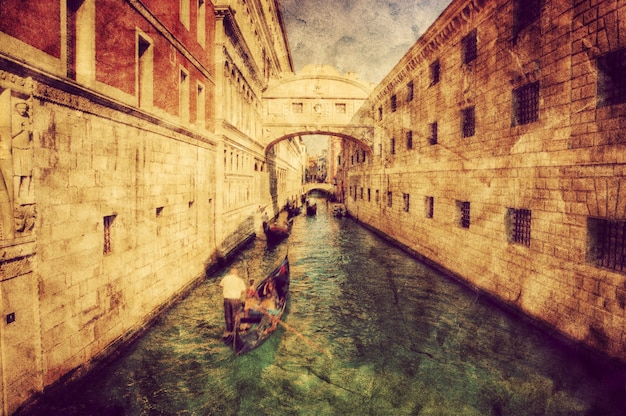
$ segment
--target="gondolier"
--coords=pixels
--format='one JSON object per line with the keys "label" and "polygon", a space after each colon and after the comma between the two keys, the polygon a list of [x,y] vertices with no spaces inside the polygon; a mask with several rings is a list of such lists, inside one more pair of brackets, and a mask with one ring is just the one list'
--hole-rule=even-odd
{"label": "gondolier", "polygon": [[233,267],[230,271],[219,283],[223,290],[224,304],[224,310],[225,324],[226,328],[224,333],[224,337],[232,335],[235,325],[235,320],[241,310],[242,304],[242,297],[245,293],[247,289],[246,285],[243,279],[239,277],[237,268]]}

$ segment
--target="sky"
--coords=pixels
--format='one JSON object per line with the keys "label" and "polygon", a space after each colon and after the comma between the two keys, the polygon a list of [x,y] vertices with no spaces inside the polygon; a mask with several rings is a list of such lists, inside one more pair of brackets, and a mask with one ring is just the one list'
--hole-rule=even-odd
{"label": "sky", "polygon": [[378,84],[449,4],[450,0],[281,0],[289,44],[296,73],[308,64],[328,64],[337,68],[340,73],[355,72],[362,81]]}

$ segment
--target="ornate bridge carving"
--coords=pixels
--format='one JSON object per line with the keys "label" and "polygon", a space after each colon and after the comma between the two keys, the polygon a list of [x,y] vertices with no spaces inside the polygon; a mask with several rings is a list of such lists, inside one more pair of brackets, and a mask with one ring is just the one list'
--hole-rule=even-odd
{"label": "ornate bridge carving", "polygon": [[373,124],[372,111],[365,104],[373,87],[361,81],[353,74],[340,75],[333,66],[311,65],[306,67],[297,75],[289,75],[270,85],[263,95],[264,116],[263,133],[263,141],[267,149],[278,142],[292,137],[308,135],[331,135],[360,143],[371,154],[373,138]]}

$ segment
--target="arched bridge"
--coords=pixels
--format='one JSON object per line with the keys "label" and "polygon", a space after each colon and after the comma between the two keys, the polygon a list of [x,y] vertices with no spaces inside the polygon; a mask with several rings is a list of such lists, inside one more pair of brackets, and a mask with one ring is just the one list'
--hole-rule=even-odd
{"label": "arched bridge", "polygon": [[314,190],[319,190],[327,193],[330,194],[334,193],[336,187],[331,184],[325,183],[306,183],[303,187],[303,194],[307,194]]}
{"label": "arched bridge", "polygon": [[365,104],[372,90],[372,86],[361,81],[353,74],[340,75],[334,67],[325,65],[308,65],[297,75],[289,74],[269,85],[263,96],[263,139],[266,151],[275,144],[283,140],[298,136],[311,135],[323,135],[340,137],[361,144],[368,153],[372,153],[373,133],[373,121],[371,110]]}

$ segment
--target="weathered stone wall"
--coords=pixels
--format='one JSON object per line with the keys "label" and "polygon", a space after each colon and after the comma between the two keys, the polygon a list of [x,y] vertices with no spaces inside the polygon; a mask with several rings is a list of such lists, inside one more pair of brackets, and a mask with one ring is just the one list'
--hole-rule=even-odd
{"label": "weathered stone wall", "polygon": [[214,191],[215,145],[209,140],[91,103],[81,97],[75,106],[71,104],[69,95],[41,85],[36,94],[56,98],[39,100],[33,111],[35,128],[34,153],[35,169],[34,182],[37,204],[37,272],[39,276],[39,296],[44,386],[106,351],[113,343],[136,330],[173,297],[200,277],[215,256],[215,243],[212,231]]}
{"label": "weathered stone wall", "polygon": [[[624,191],[626,161],[623,132],[626,104],[599,107],[597,57],[624,46],[624,29],[617,18],[626,8],[613,1],[593,5],[585,2],[544,1],[539,17],[518,33],[514,29],[514,2],[455,1],[377,88],[370,98],[376,123],[373,157],[358,158],[358,147],[349,148],[343,158],[351,169],[344,185],[350,193],[346,203],[351,214],[467,281],[567,336],[610,355],[626,361],[625,307],[626,277],[623,273],[598,267],[589,259],[590,217],[620,221],[626,220]],[[525,124],[515,120],[514,90],[539,82],[538,119]],[[510,209],[523,209],[531,212],[530,241],[526,244],[512,241]],[[463,39],[476,30],[477,58],[470,63],[463,63]],[[474,133],[463,138],[462,111],[474,107]],[[469,226],[461,226],[461,203],[469,202]],[[432,63],[439,61],[439,81],[432,81]],[[408,99],[409,82],[413,82],[413,99]],[[437,123],[436,144],[433,140],[433,123]]]}

